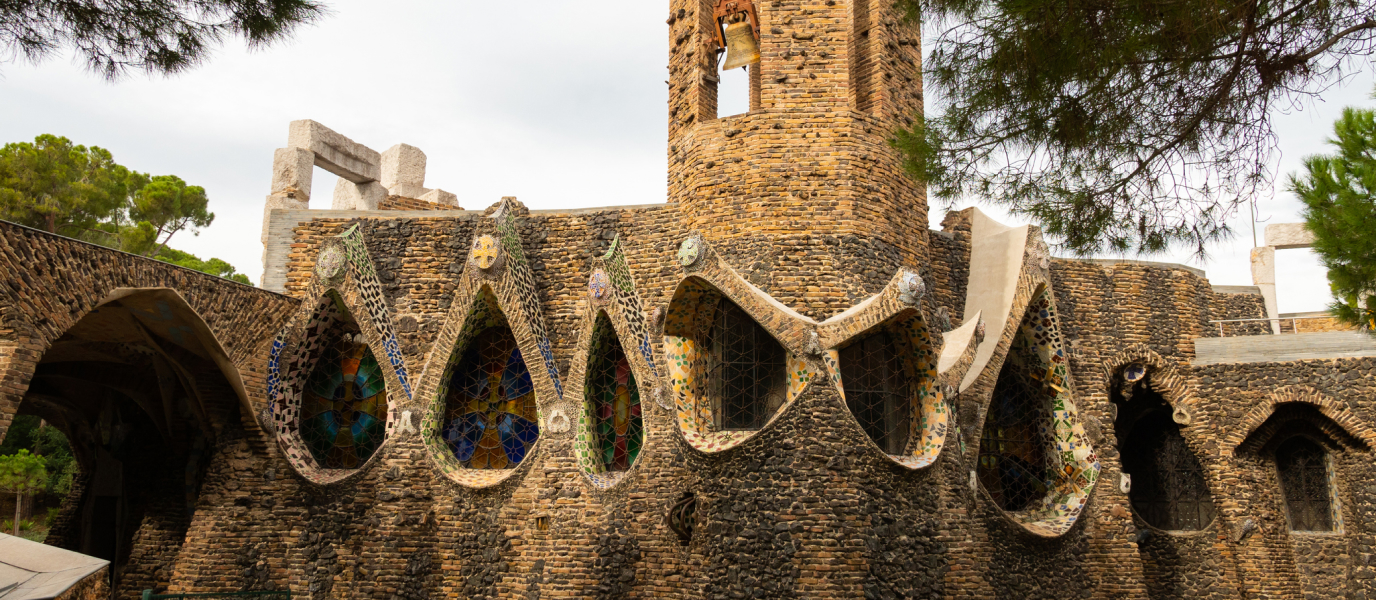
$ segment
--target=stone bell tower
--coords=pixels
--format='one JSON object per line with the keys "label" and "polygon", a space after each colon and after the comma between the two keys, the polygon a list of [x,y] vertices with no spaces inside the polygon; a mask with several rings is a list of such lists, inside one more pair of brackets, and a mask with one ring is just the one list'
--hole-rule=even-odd
{"label": "stone bell tower", "polygon": [[887,143],[898,126],[909,125],[922,108],[920,29],[903,21],[890,0],[752,0],[759,27],[760,63],[750,65],[750,111],[737,116],[718,116],[719,3],[751,4],[749,0],[671,0],[670,26],[669,199],[679,203],[689,227],[697,229],[740,271],[783,302],[814,317],[823,317],[878,289],[900,264],[914,266],[925,261],[928,233],[925,189],[902,172],[901,156]]}

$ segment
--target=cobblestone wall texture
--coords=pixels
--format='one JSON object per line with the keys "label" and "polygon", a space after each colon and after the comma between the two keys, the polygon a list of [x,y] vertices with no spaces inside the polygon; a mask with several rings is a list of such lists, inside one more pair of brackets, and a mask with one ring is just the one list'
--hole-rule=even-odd
{"label": "cobblestone wall texture", "polygon": [[[204,321],[242,376],[250,406],[212,414],[219,428],[187,514],[155,507],[132,534],[116,596],[128,600],[144,588],[189,592],[285,590],[306,599],[537,598],[1096,598],[1376,598],[1376,494],[1369,451],[1376,440],[1376,358],[1192,367],[1195,339],[1220,335],[1215,320],[1264,317],[1260,295],[1220,293],[1194,272],[1163,265],[1049,259],[1032,229],[1007,317],[990,315],[974,342],[996,348],[971,387],[941,390],[953,425],[934,464],[913,470],[880,451],[848,408],[817,339],[857,340],[875,325],[849,310],[892,284],[901,267],[920,273],[923,285],[903,288],[916,313],[939,334],[965,324],[975,243],[972,211],[948,212],[940,230],[928,230],[924,188],[906,178],[886,136],[921,108],[919,35],[879,0],[760,0],[762,60],[758,108],[743,116],[717,118],[711,4],[705,0],[670,1],[669,202],[647,207],[532,212],[510,199],[483,211],[437,211],[434,216],[319,218],[295,227],[284,296],[0,223],[0,436],[15,413],[47,400],[28,393],[32,373],[52,344],[118,287],[173,288]],[[519,344],[551,356],[564,398],[541,398],[541,438],[520,466],[485,488],[443,469],[418,429],[431,399],[388,388],[396,409],[390,437],[359,472],[318,485],[296,470],[273,436],[269,376],[289,378],[271,358],[280,331],[298,331],[340,265],[322,250],[356,226],[377,277],[340,295],[352,314],[387,315],[413,389],[431,389],[455,349],[435,342],[484,283],[502,280],[501,302],[530,302],[544,323],[521,323]],[[999,372],[1025,310],[1044,285],[1052,292],[1075,408],[1063,417],[1091,448],[1099,479],[1063,534],[1047,535],[999,507],[975,476],[985,419]],[[699,451],[683,435],[662,328],[682,283],[706,260],[717,260],[711,274],[798,360],[789,403],[761,430],[718,452]],[[553,412],[579,410],[581,381],[596,311],[594,269],[621,255],[644,315],[617,314],[617,323],[644,323],[652,362],[636,366],[646,441],[636,462],[614,485],[603,485],[581,469],[575,435]],[[1217,517],[1197,532],[1162,531],[1142,519],[1120,481],[1125,444],[1114,430],[1130,372],[1169,403],[1186,445],[1201,464]],[[1337,528],[1324,533],[1291,531],[1273,451],[1287,435],[1306,435],[1325,444]],[[93,479],[76,484],[49,542],[75,547],[83,536],[79,511]],[[211,380],[204,395],[233,407],[231,385]],[[475,252],[495,244],[507,266],[481,262]],[[675,507],[692,507],[689,531],[670,518]],[[1263,335],[1263,324],[1235,327],[1228,335]],[[389,209],[424,208],[389,198]]]}

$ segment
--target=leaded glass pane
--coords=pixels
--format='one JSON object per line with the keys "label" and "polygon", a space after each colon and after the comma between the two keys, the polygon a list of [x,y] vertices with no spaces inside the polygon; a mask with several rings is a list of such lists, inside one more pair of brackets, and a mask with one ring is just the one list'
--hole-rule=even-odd
{"label": "leaded glass pane", "polygon": [[1325,452],[1317,443],[1302,437],[1295,437],[1281,444],[1276,451],[1276,460],[1291,529],[1297,531],[1333,531],[1332,502]]}
{"label": "leaded glass pane", "polygon": [[644,435],[641,402],[633,370],[611,325],[604,316],[599,319],[588,370],[587,393],[588,409],[593,421],[592,433],[596,455],[608,471],[626,471],[635,461],[642,448]]}
{"label": "leaded glass pane", "polygon": [[912,400],[909,393],[908,378],[904,371],[902,358],[894,337],[887,332],[879,332],[840,350],[840,364],[847,405],[866,433],[888,454],[902,454],[907,446],[912,416]]}
{"label": "leaded glass pane", "polygon": [[447,410],[441,435],[458,461],[467,469],[513,469],[524,459],[539,436],[538,415],[534,385],[513,335],[508,327],[499,326],[487,329],[475,336],[453,371],[446,398]]}
{"label": "leaded glass pane", "polygon": [[301,438],[321,469],[351,469],[360,467],[369,459],[385,439],[388,402],[382,370],[366,343],[357,325],[346,317],[337,320],[326,333],[327,339],[322,340],[320,353],[303,389]]}
{"label": "leaded glass pane", "polygon": [[775,409],[783,404],[786,393],[785,349],[746,313],[732,302],[723,297],[719,302],[706,346],[711,348],[712,363],[709,367],[708,376],[718,428],[724,430],[750,430],[762,428]]}
{"label": "leaded glass pane", "polygon": [[1052,446],[1050,434],[1052,404],[1063,381],[1063,367],[1047,363],[1041,356],[1045,347],[1057,347],[1052,357],[1058,364],[1062,361],[1051,313],[1049,295],[1044,293],[1030,305],[1010,348],[995,385],[983,429],[977,475],[998,506],[1010,512],[1031,509],[1047,496],[1050,484],[1057,475],[1058,466],[1049,450]]}
{"label": "leaded glass pane", "polygon": [[1132,477],[1132,486],[1129,496],[1135,510],[1148,523],[1161,529],[1183,531],[1201,530],[1214,520],[1214,507],[1203,469],[1173,421],[1168,408],[1157,410],[1141,418],[1134,426],[1123,452],[1123,467]]}

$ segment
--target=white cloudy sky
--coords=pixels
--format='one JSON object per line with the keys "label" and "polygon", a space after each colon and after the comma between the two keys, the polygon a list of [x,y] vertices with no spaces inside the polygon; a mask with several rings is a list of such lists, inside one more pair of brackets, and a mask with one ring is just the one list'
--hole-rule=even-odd
{"label": "white cloudy sky", "polygon": [[[526,0],[520,3],[327,0],[334,14],[285,43],[254,54],[231,42],[204,68],[173,78],[133,76],[112,84],[88,74],[68,55],[36,65],[3,64],[0,72],[0,142],[22,141],[47,132],[109,149],[121,164],[153,174],[174,174],[207,189],[218,220],[198,237],[177,239],[174,245],[199,255],[226,259],[256,281],[261,271],[260,231],[263,201],[269,190],[273,149],[284,146],[289,121],[312,118],[380,152],[401,141],[422,148],[430,158],[427,186],[454,191],[465,208],[483,208],[510,194],[536,209],[653,203],[665,201],[667,2],[638,0],[595,5],[557,0]],[[1283,155],[1281,173],[1297,170],[1301,156],[1322,151],[1333,121],[1346,105],[1369,105],[1373,78],[1365,71],[1325,94],[1322,103],[1276,117]],[[1283,251],[1279,259],[1281,312],[1320,310],[1329,299],[1322,268],[1308,251]],[[1204,267],[1215,285],[1249,285],[1250,223],[1239,221],[1237,241],[1216,246]],[[1296,221],[1300,203],[1281,191],[1260,200],[1261,214],[1273,222]],[[334,179],[317,170],[312,207],[327,209]],[[1187,263],[1188,254],[1153,259]]]}

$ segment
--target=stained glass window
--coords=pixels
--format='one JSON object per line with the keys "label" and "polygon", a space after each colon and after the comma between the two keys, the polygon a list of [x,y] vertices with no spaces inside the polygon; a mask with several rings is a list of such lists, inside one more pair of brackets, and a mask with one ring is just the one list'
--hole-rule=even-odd
{"label": "stained glass window", "polygon": [[487,329],[478,334],[468,346],[453,371],[446,398],[446,417],[442,427],[442,437],[454,455],[464,467],[475,469],[512,469],[522,462],[539,436],[538,415],[534,385],[513,335],[508,327],[499,326]]}
{"label": "stained glass window", "polygon": [[1291,529],[1295,531],[1333,531],[1332,501],[1325,450],[1312,440],[1298,436],[1285,441],[1276,449],[1276,462]]}
{"label": "stained glass window", "polygon": [[[1129,496],[1135,511],[1149,524],[1165,530],[1196,531],[1208,526],[1214,520],[1214,507],[1203,469],[1181,434],[1178,425],[1172,420],[1170,410],[1161,401],[1162,407],[1140,418],[1135,422],[1123,448],[1122,457],[1124,470],[1133,477]],[[1132,403],[1150,402],[1151,396],[1133,397]]]}
{"label": "stained glass window", "polygon": [[985,420],[977,471],[980,481],[1001,508],[1011,511],[1029,510],[1046,496],[1058,468],[1055,457],[1051,452],[1052,409],[1058,394],[1064,389],[1066,372],[1048,293],[1043,292],[1029,306],[998,377]]}
{"label": "stained glass window", "polygon": [[894,336],[884,330],[840,350],[840,364],[847,405],[866,433],[888,454],[902,454],[907,446],[912,416],[912,399],[909,393],[908,377],[904,370],[902,356]]}
{"label": "stained glass window", "polygon": [[364,340],[357,325],[345,316],[326,332],[327,339],[321,341],[321,352],[306,382],[302,400],[301,438],[321,469],[352,469],[362,466],[384,441],[388,408],[387,397],[382,369]]}
{"label": "stained glass window", "polygon": [[763,427],[775,410],[783,404],[787,393],[786,355],[783,347],[745,312],[723,296],[719,302],[706,346],[711,349],[708,379],[717,427],[722,430],[753,430]]}
{"label": "stained glass window", "polygon": [[627,471],[636,460],[641,450],[644,436],[641,401],[634,374],[628,359],[609,321],[603,314],[598,320],[592,354],[589,362],[586,388],[587,392],[587,409],[593,420],[592,435],[596,445],[594,450],[607,471]]}

